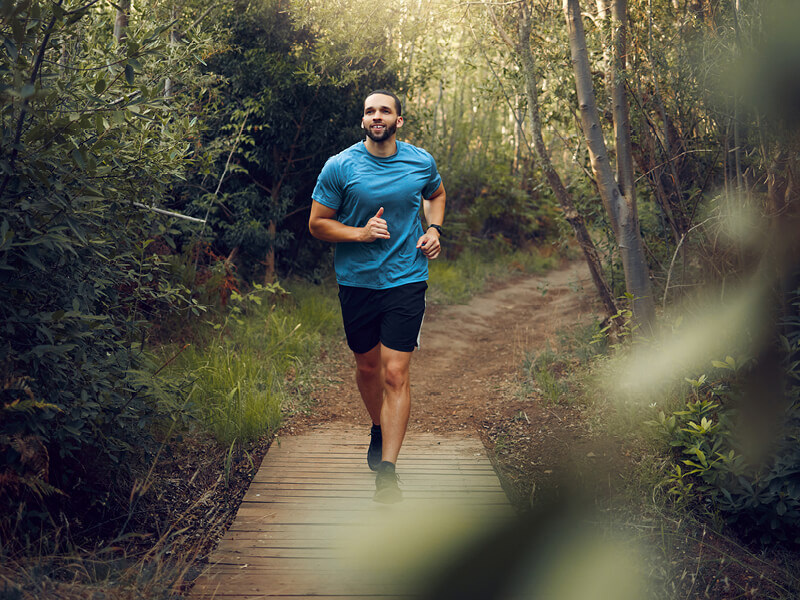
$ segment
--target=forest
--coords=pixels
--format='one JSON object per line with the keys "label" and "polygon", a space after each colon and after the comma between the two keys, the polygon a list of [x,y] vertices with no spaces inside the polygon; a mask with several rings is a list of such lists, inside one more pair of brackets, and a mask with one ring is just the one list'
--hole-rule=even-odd
{"label": "forest", "polygon": [[744,587],[723,597],[793,598],[800,590],[797,555],[800,532],[800,30],[800,4],[792,0],[402,0],[383,4],[353,0],[117,0],[0,0],[0,556],[0,598],[183,598],[193,563],[210,550],[181,536],[186,523],[165,509],[164,464],[180,474],[181,451],[218,457],[218,472],[207,475],[235,513],[231,478],[247,476],[287,417],[313,408],[306,401],[319,376],[319,359],[341,335],[330,246],[308,234],[311,193],[326,159],[364,137],[358,123],[369,91],[391,89],[402,99],[405,124],[399,137],[431,152],[447,188],[446,246],[430,275],[450,301],[463,302],[495,273],[541,256],[583,262],[590,270],[597,315],[580,369],[618,417],[607,425],[659,457],[649,476],[673,519],[724,534],[734,561],[761,560],[785,579],[754,596]]}

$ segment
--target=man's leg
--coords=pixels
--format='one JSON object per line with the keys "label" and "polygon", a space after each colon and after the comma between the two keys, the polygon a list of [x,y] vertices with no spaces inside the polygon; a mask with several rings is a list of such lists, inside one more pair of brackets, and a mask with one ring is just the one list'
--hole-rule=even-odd
{"label": "man's leg", "polygon": [[360,394],[374,425],[381,425],[381,412],[383,403],[384,389],[383,364],[381,358],[381,344],[377,344],[372,350],[362,354],[354,353],[356,364],[356,381]]}
{"label": "man's leg", "polygon": [[393,350],[379,343],[385,391],[380,412],[380,423],[382,427],[383,445],[382,460],[387,462],[396,463],[406,431],[410,414],[410,362],[412,353]]}

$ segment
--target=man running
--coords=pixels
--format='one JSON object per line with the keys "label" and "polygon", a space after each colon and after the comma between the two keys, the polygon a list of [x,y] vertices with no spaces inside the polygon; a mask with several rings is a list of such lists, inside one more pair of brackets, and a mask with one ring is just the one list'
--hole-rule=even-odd
{"label": "man running", "polygon": [[[427,151],[396,139],[396,132],[403,124],[400,99],[387,90],[375,90],[365,98],[361,125],[366,131],[366,138],[329,159],[320,174],[313,192],[309,228],[312,235],[322,240],[336,243],[334,262],[347,341],[355,356],[357,386],[373,423],[367,457],[369,468],[377,472],[375,502],[392,503],[402,499],[395,468],[408,423],[410,411],[409,367],[412,353],[418,342],[424,312],[428,273],[427,261],[438,257],[441,250],[439,238],[445,210],[446,195],[434,159]],[[423,228],[419,214],[422,205],[428,228]]]}

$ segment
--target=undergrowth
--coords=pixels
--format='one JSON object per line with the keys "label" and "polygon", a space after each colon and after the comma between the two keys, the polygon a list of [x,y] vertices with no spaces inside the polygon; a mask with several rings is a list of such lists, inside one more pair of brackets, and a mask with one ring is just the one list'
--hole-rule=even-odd
{"label": "undergrowth", "polygon": [[[612,458],[613,495],[601,498],[593,489],[579,491],[602,509],[599,518],[611,530],[625,532],[634,542],[645,544],[642,566],[648,573],[648,598],[670,600],[677,598],[756,598],[787,600],[800,597],[800,571],[797,560],[800,505],[798,407],[800,340],[796,321],[775,347],[766,348],[758,359],[737,360],[727,355],[709,362],[704,372],[683,375],[637,395],[619,383],[629,359],[650,351],[659,360],[656,343],[635,335],[609,345],[599,324],[582,331],[562,332],[560,342],[537,352],[527,351],[520,367],[520,395],[535,398],[550,410],[577,403],[584,407],[585,429],[598,439],[598,448],[610,443],[618,449]],[[649,378],[650,372],[630,373],[631,377]],[[503,437],[504,446],[519,442]],[[780,390],[779,396],[769,397],[768,391]]]}
{"label": "undergrowth", "polygon": [[[247,292],[232,291],[225,306],[192,320],[190,328],[175,337],[190,342],[170,343],[153,350],[148,360],[154,365],[148,375],[151,386],[171,395],[172,417],[150,432],[157,444],[147,463],[134,470],[134,477],[114,485],[117,495],[109,500],[110,510],[103,522],[80,524],[62,512],[53,512],[48,528],[19,535],[22,512],[4,514],[7,535],[0,538],[0,599],[39,597],[64,599],[81,598],[174,598],[180,591],[182,582],[192,577],[197,559],[205,555],[234,513],[255,467],[254,450],[270,439],[288,413],[305,409],[321,351],[339,334],[341,327],[335,288],[290,281],[282,285],[254,286]],[[235,479],[247,481],[237,487],[232,485]]]}
{"label": "undergrowth", "polygon": [[249,442],[260,436],[270,436],[279,428],[283,414],[298,403],[297,398],[309,384],[309,378],[316,366],[316,359],[325,341],[340,330],[335,289],[296,282],[285,289],[279,285],[265,286],[256,285],[247,293],[232,293],[227,314],[221,321],[208,323],[210,334],[204,343],[193,344],[180,354],[170,367],[175,377],[186,377],[192,381],[188,396],[191,410],[220,443],[227,446],[234,442]]}

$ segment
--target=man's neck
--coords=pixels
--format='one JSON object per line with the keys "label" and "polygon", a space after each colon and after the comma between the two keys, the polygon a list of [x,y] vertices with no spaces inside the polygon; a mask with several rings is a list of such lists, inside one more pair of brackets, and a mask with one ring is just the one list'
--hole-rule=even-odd
{"label": "man's neck", "polygon": [[364,144],[368,152],[374,156],[381,157],[388,157],[394,155],[397,151],[396,137],[394,136],[380,142],[377,142],[368,137],[365,140]]}

